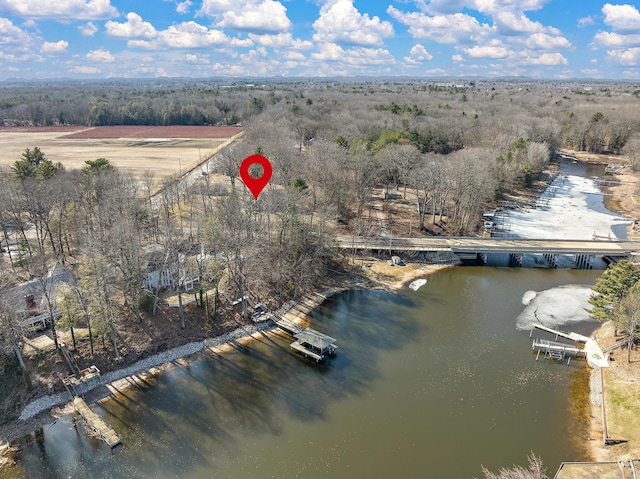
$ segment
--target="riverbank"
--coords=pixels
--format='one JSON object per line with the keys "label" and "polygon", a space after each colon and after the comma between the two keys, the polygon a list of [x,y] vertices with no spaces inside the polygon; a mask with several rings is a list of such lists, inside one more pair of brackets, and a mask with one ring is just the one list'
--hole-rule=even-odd
{"label": "riverbank", "polygon": [[[401,288],[414,279],[421,278],[452,265],[448,264],[408,264],[404,266],[392,266],[382,259],[363,259],[359,258],[354,261],[356,265],[362,265],[367,281],[357,286],[375,289],[387,289],[392,290]],[[150,366],[137,372],[131,372],[126,376],[104,385],[106,389],[101,391],[97,389],[92,392],[88,400],[94,402],[116,394],[124,388],[132,387],[151,378],[154,373],[158,373],[174,364],[179,364],[183,361],[189,361],[193,354],[204,350],[207,345],[203,345],[193,352],[186,352],[183,356],[178,355],[175,359],[167,359],[167,355],[160,358],[160,366]],[[45,411],[24,420],[26,430],[21,436],[27,434],[41,426],[52,422],[58,417],[72,411],[67,408],[57,407],[53,410]],[[251,334],[242,336],[232,341],[250,341]],[[252,334],[268,334],[268,329],[264,331]],[[0,429],[0,443],[3,436]],[[208,340],[204,340],[195,344],[204,343]],[[161,354],[169,353],[172,349]]]}
{"label": "riverbank", "polygon": [[[640,351],[634,350],[631,355],[631,363],[627,363],[627,348],[614,350],[611,354],[610,368],[604,371],[602,384],[599,371],[592,371],[590,378],[590,425],[587,437],[587,445],[592,460],[598,462],[631,460],[640,458]],[[615,183],[603,186],[605,207],[611,211],[626,217],[636,219],[627,230],[629,239],[637,239],[640,232],[640,203],[636,197],[640,192],[640,173],[631,171],[629,160],[622,156],[594,154],[569,150],[560,151],[582,162],[615,165],[611,176]],[[606,322],[593,334],[602,348],[612,344],[621,339],[615,337],[615,329],[612,322]],[[604,403],[609,437],[623,439],[628,442],[604,447],[604,435],[602,410],[603,384],[604,386]]]}
{"label": "riverbank", "polygon": [[624,156],[598,154],[562,149],[561,153],[575,158],[580,162],[599,164],[612,165],[610,172],[611,182],[601,187],[605,194],[604,201],[605,207],[611,211],[626,217],[636,219],[635,223],[628,228],[628,234],[630,239],[640,235],[640,172],[632,171],[629,159]]}
{"label": "riverbank", "polygon": [[[610,368],[603,370],[604,402],[608,436],[617,439],[623,439],[627,441],[619,444],[604,446],[604,437],[602,407],[602,385],[599,371],[593,370],[590,379],[591,394],[590,398],[591,416],[589,436],[589,449],[593,460],[599,462],[633,460],[640,458],[640,352],[636,349],[631,351],[630,362],[627,361],[627,347],[615,350],[610,353]],[[610,321],[603,324],[594,334],[600,346],[605,347],[613,344],[622,339],[615,336],[615,325]]]}
{"label": "riverbank", "polygon": [[[86,403],[91,404],[106,400],[129,388],[137,387],[150,381],[153,377],[174,366],[187,364],[202,353],[224,354],[234,344],[244,344],[265,334],[273,333],[277,328],[272,322],[240,326],[235,330],[202,341],[189,343],[154,355],[127,367],[101,375],[99,382],[85,396]],[[18,419],[0,427],[0,443],[5,442],[14,446],[19,446],[18,441],[36,430],[54,422],[62,416],[75,413],[66,391],[40,397],[30,402],[22,411]],[[366,260],[363,269],[365,281],[357,284],[318,291],[326,300],[333,295],[350,288],[362,288],[396,290],[401,288],[414,279],[421,278],[450,266],[448,265],[414,264],[391,267],[385,260]],[[0,449],[0,457],[9,458],[17,451],[16,447]],[[306,314],[301,314],[293,319],[302,322],[306,321]],[[323,301],[319,301],[312,306],[318,307]],[[276,314],[285,314],[284,308]]]}

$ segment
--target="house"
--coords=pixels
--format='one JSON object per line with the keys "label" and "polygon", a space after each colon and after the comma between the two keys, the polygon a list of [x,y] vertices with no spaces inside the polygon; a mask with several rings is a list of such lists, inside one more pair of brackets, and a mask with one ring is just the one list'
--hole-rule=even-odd
{"label": "house", "polygon": [[[0,292],[0,300],[19,316],[21,325],[23,329],[44,329],[51,321],[51,315],[47,303],[46,292],[52,299],[55,295],[57,290],[62,284],[73,284],[73,277],[69,272],[61,268],[57,269],[54,268],[46,278],[36,279],[29,281],[10,289]],[[53,315],[56,320],[60,315],[60,311],[54,310]],[[55,307],[55,298],[53,300],[54,305]]]}

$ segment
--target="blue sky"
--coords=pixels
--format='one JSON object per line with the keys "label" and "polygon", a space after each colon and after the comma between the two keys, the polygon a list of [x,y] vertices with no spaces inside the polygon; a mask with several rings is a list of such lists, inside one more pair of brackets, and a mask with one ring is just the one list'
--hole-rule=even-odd
{"label": "blue sky", "polygon": [[0,0],[0,79],[17,78],[207,77],[218,76],[243,77],[397,75],[428,77],[455,76],[464,78],[514,76],[552,79],[589,77],[601,79],[640,79],[640,8],[637,3],[613,3],[591,0],[177,0]]}

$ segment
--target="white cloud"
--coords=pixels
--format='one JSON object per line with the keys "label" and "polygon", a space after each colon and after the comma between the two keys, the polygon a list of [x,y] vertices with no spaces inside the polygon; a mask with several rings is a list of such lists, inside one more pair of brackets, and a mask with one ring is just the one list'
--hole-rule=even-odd
{"label": "white cloud", "polygon": [[69,45],[69,41],[61,40],[57,42],[44,42],[41,48],[40,47],[40,52],[44,54],[61,54],[66,52]]}
{"label": "white cloud", "polygon": [[287,32],[288,33],[268,34],[259,35],[251,33],[248,35],[251,40],[258,44],[275,49],[286,48],[301,49],[301,50],[313,48],[314,45],[311,41],[298,39],[294,39],[291,34]]}
{"label": "white cloud", "polygon": [[312,54],[312,58],[316,60],[327,61],[336,61],[341,59],[344,51],[340,46],[334,43],[327,43],[319,45],[318,52]]}
{"label": "white cloud", "polygon": [[462,56],[463,55],[458,54],[454,54],[453,56],[452,54],[452,60],[456,62],[462,62],[464,60]]}
{"label": "white cloud", "polygon": [[594,19],[590,16],[586,16],[588,17],[581,18],[578,20],[578,24],[577,25],[582,28],[594,25],[595,23]]}
{"label": "white cloud", "polygon": [[111,53],[107,50],[103,49],[99,49],[97,50],[92,50],[87,53],[86,58],[91,61],[103,62],[107,63],[111,63],[115,61],[115,59]]}
{"label": "white cloud", "polygon": [[210,30],[206,27],[195,22],[191,21],[171,26],[166,30],[160,32],[159,39],[165,46],[177,48],[196,48],[214,45],[224,45],[229,39],[222,31],[216,30]]}
{"label": "white cloud", "polygon": [[312,24],[315,31],[313,37],[315,41],[356,45],[373,46],[383,45],[383,38],[393,37],[394,33],[391,23],[387,21],[381,21],[378,16],[371,17],[367,14],[360,13],[353,4],[353,0],[330,0],[321,7],[319,18]]}
{"label": "white cloud", "polygon": [[188,63],[204,65],[209,64],[210,62],[208,55],[194,54],[185,54],[185,59]]}
{"label": "white cloud", "polygon": [[562,65],[567,65],[568,63],[567,59],[563,55],[559,53],[547,53],[549,52],[538,55],[532,54],[525,58],[523,63],[537,65],[553,66]]}
{"label": "white cloud", "polygon": [[600,45],[607,47],[616,47],[623,48],[629,46],[635,46],[640,45],[640,34],[623,35],[612,32],[598,32],[594,37],[595,42]]}
{"label": "white cloud", "polygon": [[420,44],[416,44],[410,49],[409,56],[403,58],[405,62],[411,64],[419,64],[423,62],[432,60],[433,56],[428,52],[424,46]]}
{"label": "white cloud", "polygon": [[640,47],[636,47],[623,50],[612,50],[607,52],[607,56],[613,59],[617,62],[622,65],[629,66],[633,66],[640,65]]}
{"label": "white cloud", "polygon": [[4,53],[4,52],[0,50],[0,59],[13,63],[23,63],[30,62],[28,63],[39,62],[45,62],[44,58],[38,55],[27,53],[21,55],[17,55],[8,53]]}
{"label": "white cloud", "polygon": [[353,66],[357,66],[395,64],[395,60],[388,50],[380,48],[376,49],[372,48],[359,47],[347,49],[344,49],[336,43],[324,43],[319,46],[318,52],[312,54],[312,59],[320,61],[333,61]]}
{"label": "white cloud", "polygon": [[239,76],[247,75],[248,71],[243,65],[229,64],[217,63],[212,66],[212,71],[214,75]]}
{"label": "white cloud", "polygon": [[640,12],[635,6],[626,4],[624,5],[614,5],[607,3],[602,7],[602,11],[605,16],[604,23],[609,26],[618,31],[640,31]]}
{"label": "white cloud", "polygon": [[273,0],[204,0],[199,14],[208,16],[218,21],[215,26],[240,30],[249,30],[255,32],[279,32],[289,30],[292,25],[286,14],[287,10],[281,2]]}
{"label": "white cloud", "polygon": [[302,53],[298,51],[287,51],[282,54],[282,58],[289,60],[293,60],[298,62],[306,60],[306,56]]}
{"label": "white cloud", "polygon": [[524,44],[530,49],[551,50],[561,48],[571,48],[571,43],[567,39],[561,36],[552,36],[545,33],[534,33],[524,40]]}
{"label": "white cloud", "polygon": [[128,39],[134,38],[143,39],[152,39],[156,37],[158,33],[151,23],[143,21],[140,15],[134,12],[129,12],[126,17],[128,22],[122,23],[111,21],[106,22],[105,26],[107,34],[112,37]]}
{"label": "white cloud", "polygon": [[428,39],[440,43],[454,44],[467,43],[471,41],[479,42],[496,30],[487,24],[480,24],[476,18],[470,15],[459,13],[451,15],[445,15],[429,16],[419,12],[415,12],[407,13],[399,10],[390,5],[387,10],[388,14],[393,18],[409,27],[409,33],[415,38]]}
{"label": "white cloud", "polygon": [[172,48],[203,48],[213,46],[234,46],[245,47],[250,46],[254,43],[250,39],[243,40],[235,39],[229,37],[219,30],[210,29],[193,21],[189,21],[174,25],[165,30],[157,32],[155,37],[151,40],[135,39],[128,42],[129,47],[133,47],[149,49]]}
{"label": "white cloud", "polygon": [[29,18],[43,18],[76,19],[84,20],[89,19],[102,19],[117,17],[119,14],[116,8],[112,6],[110,0],[57,0],[53,1],[33,0],[0,0],[0,13],[4,13]]}
{"label": "white cloud", "polygon": [[502,11],[497,13],[493,16],[496,27],[499,34],[508,35],[527,35],[546,31],[555,34],[559,34],[558,30],[552,27],[545,27],[539,22],[534,22],[521,12]]}
{"label": "white cloud", "polygon": [[82,35],[87,36],[92,36],[98,31],[98,27],[92,22],[88,22],[87,24],[83,25],[79,25],[78,28]]}
{"label": "white cloud", "polygon": [[188,13],[192,4],[193,3],[189,0],[184,0],[186,1],[179,2],[176,6],[176,12],[180,14],[184,14]]}
{"label": "white cloud", "polygon": [[0,45],[11,45],[25,48],[32,44],[33,42],[31,35],[13,24],[9,19],[0,17]]}
{"label": "white cloud", "polygon": [[87,66],[75,66],[69,70],[71,73],[88,74],[94,75],[96,74],[100,74],[101,70],[95,67]]}
{"label": "white cloud", "polygon": [[420,9],[433,15],[444,14],[449,14],[461,11],[464,8],[478,11],[484,14],[495,14],[501,11],[531,11],[540,10],[543,6],[551,0],[431,0],[427,3],[423,0],[417,0],[416,3]]}
{"label": "white cloud", "polygon": [[614,31],[599,31],[594,37],[593,48],[603,47],[607,48],[607,58],[618,64],[623,65],[635,66],[640,64],[640,12],[635,6],[626,4],[622,5],[614,5],[607,3],[601,8],[604,15],[604,23],[610,27]]}
{"label": "white cloud", "polygon": [[463,49],[466,54],[470,57],[475,58],[487,58],[498,59],[507,58],[510,54],[509,50],[505,47],[500,45],[496,45],[492,46],[491,45],[481,46],[476,45],[476,46],[469,48]]}

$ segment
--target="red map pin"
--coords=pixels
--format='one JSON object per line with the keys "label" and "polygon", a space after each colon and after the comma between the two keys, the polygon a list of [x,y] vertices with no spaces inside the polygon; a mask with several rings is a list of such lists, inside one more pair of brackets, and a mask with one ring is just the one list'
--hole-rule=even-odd
{"label": "red map pin", "polygon": [[[255,154],[246,157],[240,165],[239,170],[240,176],[245,184],[256,200],[257,200],[262,191],[269,181],[272,175],[272,166],[268,159],[260,155]],[[250,176],[249,171],[250,166],[254,164],[258,164],[262,166],[263,170],[262,176],[258,178],[254,178]]]}

